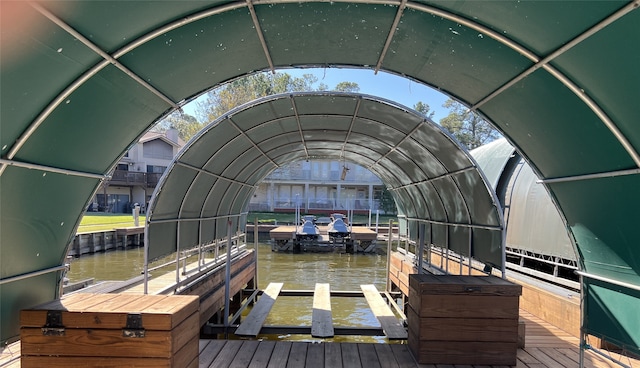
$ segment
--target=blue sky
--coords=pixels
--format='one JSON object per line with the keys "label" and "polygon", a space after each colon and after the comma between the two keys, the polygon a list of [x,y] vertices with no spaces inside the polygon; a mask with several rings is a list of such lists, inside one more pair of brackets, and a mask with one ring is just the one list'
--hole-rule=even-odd
{"label": "blue sky", "polygon": [[[405,78],[383,72],[374,75],[373,70],[362,69],[329,68],[323,69],[282,69],[277,72],[285,72],[295,77],[299,77],[305,74],[313,74],[318,78],[318,82],[324,83],[331,89],[341,82],[345,81],[358,83],[361,93],[368,94],[388,99],[410,108],[420,101],[429,105],[431,110],[435,112],[434,121],[439,122],[439,120],[447,115],[449,111],[441,106],[449,97],[436,90]],[[185,112],[195,116],[194,110],[195,102],[184,106]]]}

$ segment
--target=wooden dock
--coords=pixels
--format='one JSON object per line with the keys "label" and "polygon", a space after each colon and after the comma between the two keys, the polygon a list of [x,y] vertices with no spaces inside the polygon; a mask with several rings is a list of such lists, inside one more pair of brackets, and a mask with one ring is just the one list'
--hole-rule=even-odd
{"label": "wooden dock", "polygon": [[[269,341],[247,340],[199,340],[199,366],[220,368],[237,367],[264,368],[294,367],[317,368],[385,368],[389,367],[398,368],[505,368],[504,366],[444,365],[420,365],[416,363],[408,349],[406,344],[371,344],[353,343]],[[518,349],[518,359],[516,368],[571,368],[578,367],[579,357],[578,339],[563,331],[520,309],[520,319],[526,323],[525,347]],[[3,347],[0,352],[0,368],[20,368],[20,341]],[[604,358],[592,351],[586,351],[585,356],[585,368],[619,368],[620,366]],[[640,368],[640,361],[612,352],[608,353],[615,359],[633,368]]]}
{"label": "wooden dock", "polygon": [[[396,316],[390,307],[396,302],[389,298],[386,302],[382,296],[386,294],[380,291],[373,285],[361,285],[362,292],[342,291],[331,292],[329,284],[317,284],[314,291],[298,290],[292,291],[288,290],[282,291],[283,283],[270,283],[260,296],[248,315],[233,333],[237,336],[254,338],[261,334],[273,334],[282,331],[293,334],[302,334],[322,338],[329,338],[335,335],[359,335],[366,334],[370,336],[385,336],[390,340],[404,340],[408,339],[408,333],[402,322],[406,318],[404,315]],[[293,296],[313,296],[312,326],[268,326],[264,325],[270,311],[281,292]],[[330,298],[332,294],[336,296],[349,297],[364,297],[367,301],[372,312],[379,322],[381,326],[343,327],[333,325]],[[213,328],[223,332],[223,325]]]}
{"label": "wooden dock", "polygon": [[[237,340],[200,340],[200,367],[228,368],[232,367],[269,368],[275,367],[339,368],[505,368],[505,366],[454,365],[429,365],[416,363],[406,344],[328,343],[277,341]],[[516,368],[551,368],[578,367],[579,361],[578,339],[548,324],[522,310],[520,317],[526,324],[526,346],[518,350],[518,359]],[[585,368],[615,368],[620,366],[591,351],[586,351],[585,356]],[[640,368],[640,361],[613,353],[612,357],[634,368]]]}
{"label": "wooden dock", "polygon": [[335,335],[332,318],[330,295],[330,285],[325,283],[317,283],[315,287],[312,310],[312,321],[311,336],[318,338],[329,338]]}
{"label": "wooden dock", "polygon": [[[377,233],[367,227],[361,226],[355,226],[350,229],[350,234],[348,238],[343,238],[333,241],[328,234],[328,226],[318,226],[320,238],[316,241],[296,241],[296,226],[287,225],[280,226],[269,231],[270,237],[272,244],[272,250],[277,251],[297,251],[320,252],[329,252],[334,251],[354,253],[360,252],[365,253],[373,252],[377,250]],[[299,250],[293,247],[297,245]]]}

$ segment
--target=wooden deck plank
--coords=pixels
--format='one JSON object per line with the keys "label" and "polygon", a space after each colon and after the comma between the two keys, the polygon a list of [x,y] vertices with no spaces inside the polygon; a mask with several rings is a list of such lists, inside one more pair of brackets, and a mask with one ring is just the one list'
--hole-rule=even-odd
{"label": "wooden deck plank", "polygon": [[570,366],[574,364],[576,364],[576,362],[574,361],[569,357],[562,353],[558,351],[554,348],[540,350],[552,358],[559,363],[565,366]]}
{"label": "wooden deck plank", "polygon": [[374,344],[374,348],[378,357],[381,368],[399,368],[398,364],[391,349],[390,345],[386,344]]}
{"label": "wooden deck plank", "polygon": [[408,348],[408,345],[404,344],[389,344],[392,350],[395,358],[398,363],[399,368],[411,368],[416,367],[416,363],[411,353]]}
{"label": "wooden deck plank", "polygon": [[200,341],[199,339],[199,353],[202,353],[203,349],[204,350],[211,340],[205,340],[201,339]]}
{"label": "wooden deck plank", "polygon": [[[600,368],[619,367],[618,365],[612,362],[607,362],[602,358],[592,353],[585,352],[584,366],[588,368]],[[565,355],[575,362],[576,367],[578,364],[580,359],[579,355],[580,355],[579,349],[575,348],[559,348],[557,350]]]}
{"label": "wooden deck plank", "polygon": [[272,354],[267,368],[281,368],[286,366],[292,344],[291,342],[287,341],[278,342],[275,347]]}
{"label": "wooden deck plank", "polygon": [[316,283],[314,292],[312,316],[312,324],[311,333],[312,337],[324,338],[325,337],[334,337],[334,331],[332,317],[330,294],[330,285],[326,283]]}
{"label": "wooden deck plank", "polygon": [[362,290],[371,310],[381,324],[382,329],[387,337],[390,339],[407,339],[409,335],[407,331],[384,300],[377,289],[372,283],[367,285],[360,285],[361,289]]}
{"label": "wooden deck plank", "polygon": [[229,368],[247,368],[251,362],[252,358],[255,353],[260,342],[256,340],[249,340],[243,342],[242,346],[241,346],[232,362],[229,366]]}
{"label": "wooden deck plank", "polygon": [[220,352],[209,366],[210,368],[229,367],[233,361],[237,353],[242,345],[243,341],[239,340],[228,340]]}
{"label": "wooden deck plank", "polygon": [[335,368],[343,368],[342,361],[341,345],[338,343],[325,343],[324,356],[325,366]]}
{"label": "wooden deck plank", "polygon": [[213,362],[226,343],[226,340],[210,340],[209,343],[205,345],[204,349],[200,351],[199,360],[199,367],[202,368],[209,367]]}
{"label": "wooden deck plank", "polygon": [[267,367],[276,343],[275,341],[261,341],[253,356],[250,365],[249,363],[249,368],[263,368]]}
{"label": "wooden deck plank", "polygon": [[256,303],[247,317],[235,331],[235,335],[242,336],[255,337],[259,334],[262,327],[283,286],[283,283],[270,283]]}
{"label": "wooden deck plank", "polygon": [[517,359],[521,361],[526,364],[539,364],[540,362],[534,357],[524,350],[522,349],[518,349],[517,354]]}
{"label": "wooden deck plank", "polygon": [[375,349],[372,344],[365,344],[359,343],[361,344],[357,344],[360,360],[362,366],[368,368],[382,368],[380,363]]}
{"label": "wooden deck plank", "polygon": [[308,345],[306,360],[305,364],[305,368],[325,368],[324,354],[325,355],[324,347],[328,344],[316,343],[312,343]]}
{"label": "wooden deck plank", "polygon": [[342,359],[343,367],[348,368],[362,368],[360,361],[358,349],[357,344],[351,343],[340,343],[341,347]]}
{"label": "wooden deck plank", "polygon": [[307,350],[308,344],[300,342],[293,342],[291,348],[286,367],[289,368],[305,368]]}
{"label": "wooden deck plank", "polygon": [[[527,352],[535,358],[541,363],[549,367],[554,367],[563,366],[563,364],[544,352],[541,348],[526,348]],[[545,349],[545,351],[551,350],[553,349]]]}

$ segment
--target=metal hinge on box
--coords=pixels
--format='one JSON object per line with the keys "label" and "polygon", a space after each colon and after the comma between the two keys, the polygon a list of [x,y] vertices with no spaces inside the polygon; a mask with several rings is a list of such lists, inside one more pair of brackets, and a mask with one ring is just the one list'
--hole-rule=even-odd
{"label": "metal hinge on box", "polygon": [[65,336],[65,329],[62,323],[62,311],[56,310],[47,311],[46,322],[42,329],[42,334],[45,336]]}
{"label": "metal hinge on box", "polygon": [[123,337],[141,338],[145,337],[145,330],[142,325],[142,317],[140,313],[131,313],[127,315],[126,327],[123,330]]}

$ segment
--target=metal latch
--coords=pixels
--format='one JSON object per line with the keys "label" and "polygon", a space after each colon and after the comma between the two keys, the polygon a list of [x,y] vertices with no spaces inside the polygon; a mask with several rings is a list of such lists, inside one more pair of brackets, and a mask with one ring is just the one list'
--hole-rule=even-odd
{"label": "metal latch", "polygon": [[123,330],[123,337],[141,338],[145,337],[145,330],[142,325],[142,315],[139,313],[131,313],[127,315],[126,327]]}
{"label": "metal latch", "polygon": [[65,336],[65,329],[62,323],[62,311],[58,310],[51,310],[47,311],[46,322],[42,329],[42,334],[45,336]]}

